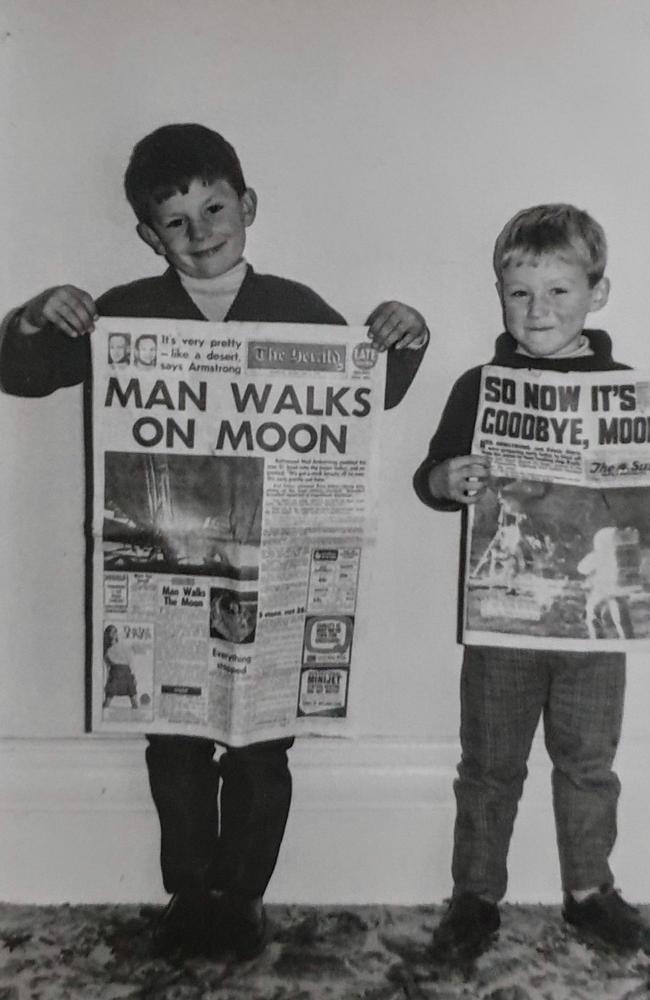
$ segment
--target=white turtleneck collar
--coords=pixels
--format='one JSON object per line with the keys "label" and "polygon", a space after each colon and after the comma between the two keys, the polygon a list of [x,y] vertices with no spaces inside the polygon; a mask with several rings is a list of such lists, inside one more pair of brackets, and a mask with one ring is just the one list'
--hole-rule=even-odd
{"label": "white turtleneck collar", "polygon": [[178,275],[182,285],[199,310],[211,321],[220,322],[224,320],[242,285],[248,266],[246,261],[243,257],[238,263],[224,273],[212,278],[196,278],[178,271]]}

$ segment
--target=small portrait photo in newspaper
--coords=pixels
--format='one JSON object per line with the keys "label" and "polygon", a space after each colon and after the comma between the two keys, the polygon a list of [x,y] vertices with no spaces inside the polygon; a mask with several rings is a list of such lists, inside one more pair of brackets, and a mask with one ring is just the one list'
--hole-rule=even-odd
{"label": "small portrait photo in newspaper", "polygon": [[257,594],[240,594],[230,589],[216,588],[210,588],[210,637],[240,644],[254,642],[257,616]]}

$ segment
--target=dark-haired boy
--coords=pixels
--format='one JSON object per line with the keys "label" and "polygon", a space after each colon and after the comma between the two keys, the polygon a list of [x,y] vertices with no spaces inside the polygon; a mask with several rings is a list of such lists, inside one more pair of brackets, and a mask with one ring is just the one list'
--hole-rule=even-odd
{"label": "dark-haired boy", "polygon": [[[110,289],[95,302],[88,293],[69,284],[45,290],[7,318],[0,356],[0,377],[5,391],[26,396],[43,396],[59,388],[85,381],[90,373],[89,335],[97,315],[178,319],[344,324],[344,319],[307,286],[273,276],[257,274],[243,258],[247,229],[255,220],[257,197],[246,184],[236,151],[222,136],[200,124],[173,124],[158,129],[135,145],[125,176],[125,193],[136,215],[138,235],[170,265],[163,274]],[[293,739],[274,740],[227,751],[215,762],[213,740],[151,735],[146,753],[151,790],[161,823],[161,864],[165,888],[172,896],[156,934],[161,951],[212,953],[225,944],[244,960],[262,951],[267,937],[263,896],[274,869],[290,806],[292,784],[286,755]],[[380,351],[388,349],[385,405],[392,408],[403,397],[419,366],[429,336],[424,320],[414,309],[395,301],[379,305],[368,318],[369,338]],[[156,345],[137,342],[135,363],[154,365]]]}
{"label": "dark-haired boy", "polygon": [[[479,955],[495,936],[500,923],[498,904],[506,892],[508,850],[534,732],[543,714],[546,744],[553,763],[553,797],[564,900],[563,916],[589,940],[634,950],[648,941],[648,932],[637,911],[617,893],[608,860],[615,841],[619,782],[612,768],[621,728],[625,679],[625,655],[611,652],[571,652],[465,646],[461,678],[461,756],[455,788],[457,805],[452,872],[454,885],[451,902],[433,936],[433,953],[441,961],[467,960]],[[587,314],[605,306],[609,292],[604,231],[587,213],[566,204],[551,204],[525,209],[508,222],[495,243],[494,264],[506,331],[497,340],[493,365],[556,371],[605,371],[627,367],[613,361],[608,334],[583,328]],[[464,373],[454,385],[426,458],[415,473],[414,485],[419,498],[431,508],[446,511],[464,510],[479,500],[486,488],[489,469],[486,456],[470,454],[479,398],[481,366]]]}

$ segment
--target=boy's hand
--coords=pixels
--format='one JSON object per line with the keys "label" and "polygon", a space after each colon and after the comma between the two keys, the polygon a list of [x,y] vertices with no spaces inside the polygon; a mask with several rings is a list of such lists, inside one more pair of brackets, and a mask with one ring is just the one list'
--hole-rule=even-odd
{"label": "boy's hand", "polygon": [[20,332],[27,335],[40,331],[47,323],[51,323],[69,337],[77,337],[92,333],[95,321],[98,317],[97,308],[93,299],[88,293],[72,285],[62,285],[48,289],[28,301],[23,308],[18,321]]}
{"label": "boy's hand", "polygon": [[429,474],[429,487],[434,498],[454,501],[467,505],[475,504],[484,492],[486,488],[489,471],[489,459],[484,455],[467,455],[448,459],[437,464]]}
{"label": "boy's hand", "polygon": [[405,304],[395,301],[388,301],[381,304],[374,309],[366,321],[369,328],[368,336],[377,350],[384,351],[392,347],[398,350],[411,347],[422,347],[428,337],[428,330],[424,318],[416,310]]}

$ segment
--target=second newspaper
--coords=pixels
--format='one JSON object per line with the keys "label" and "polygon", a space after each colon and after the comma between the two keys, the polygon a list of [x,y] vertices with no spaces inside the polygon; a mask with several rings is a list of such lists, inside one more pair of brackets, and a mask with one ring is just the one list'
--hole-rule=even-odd
{"label": "second newspaper", "polygon": [[464,642],[550,649],[632,649],[650,645],[650,373],[629,370],[566,374],[485,366],[472,450],[489,456],[491,472],[487,490],[470,513],[465,581]]}

